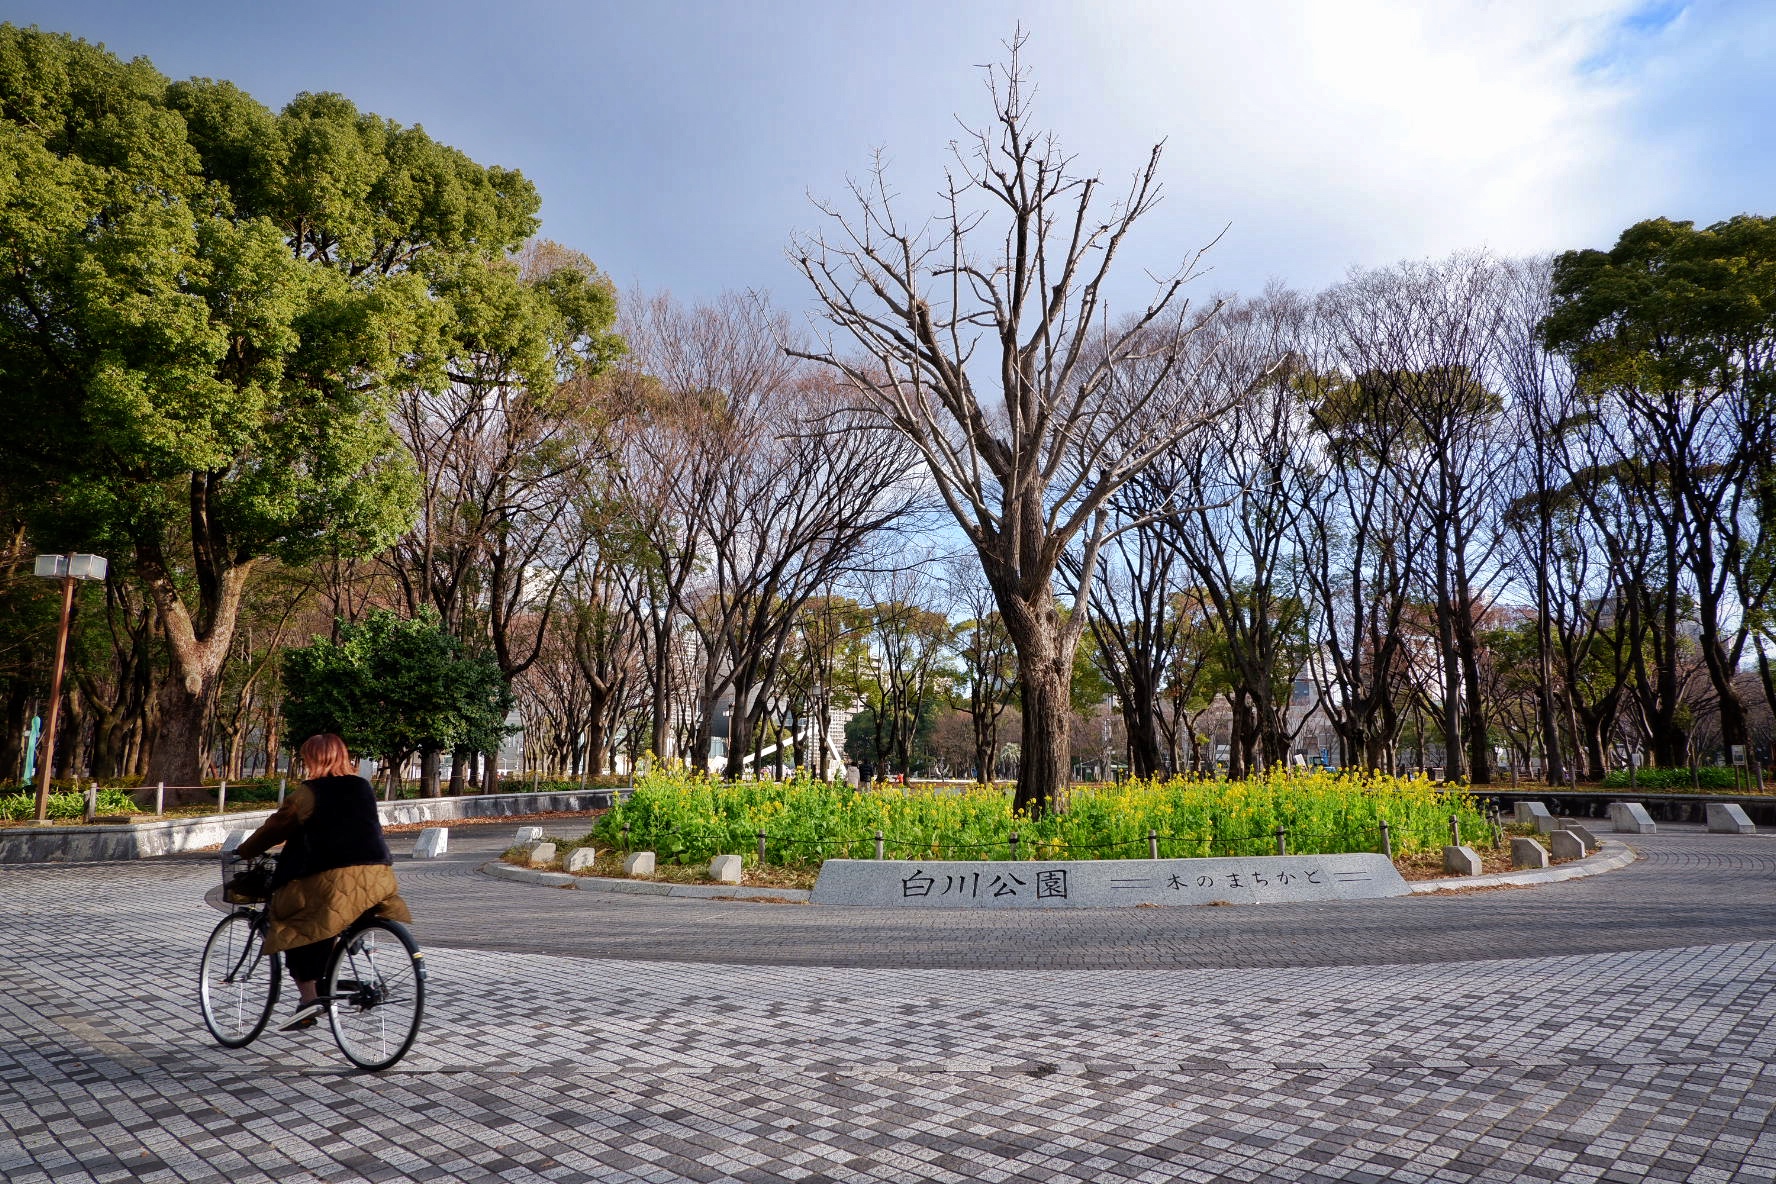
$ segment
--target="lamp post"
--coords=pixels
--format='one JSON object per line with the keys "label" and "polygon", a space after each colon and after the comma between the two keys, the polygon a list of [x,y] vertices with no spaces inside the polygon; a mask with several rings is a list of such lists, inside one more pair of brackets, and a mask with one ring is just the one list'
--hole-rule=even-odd
{"label": "lamp post", "polygon": [[83,579],[102,580],[106,575],[107,561],[104,557],[81,553],[36,556],[34,572],[38,577],[62,579],[63,597],[45,733],[39,757],[40,762],[35,819],[40,823],[46,821],[65,660],[65,652],[76,581]]}

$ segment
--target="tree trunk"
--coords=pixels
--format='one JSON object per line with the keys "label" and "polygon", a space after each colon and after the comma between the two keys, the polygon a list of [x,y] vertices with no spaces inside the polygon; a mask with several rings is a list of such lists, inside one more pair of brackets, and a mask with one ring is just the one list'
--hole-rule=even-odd
{"label": "tree trunk", "polygon": [[203,727],[217,690],[220,672],[228,656],[243,590],[252,568],[251,562],[228,568],[212,579],[200,581],[203,593],[198,619],[194,620],[165,564],[154,553],[141,553],[138,565],[153,595],[168,643],[171,665],[157,693],[160,716],[147,779],[172,785],[196,786],[202,783],[204,747]]}
{"label": "tree trunk", "polygon": [[3,729],[0,733],[0,775],[10,779],[22,780],[23,736],[27,725],[26,718],[28,703],[27,689],[23,680],[14,680],[9,690],[5,705]]}
{"label": "tree trunk", "polygon": [[182,787],[196,787],[202,784],[203,730],[215,684],[201,685],[197,693],[193,693],[188,682],[180,679],[175,672],[162,682],[156,697],[159,716],[147,780]]}
{"label": "tree trunk", "polygon": [[423,798],[439,798],[440,753],[438,749],[429,748],[421,751],[420,793]]}
{"label": "tree trunk", "polygon": [[1023,710],[1020,766],[1013,809],[1035,818],[1063,805],[1065,788],[1070,784],[1069,680],[1062,677],[1053,658],[1025,661],[1023,647],[1019,646]]}

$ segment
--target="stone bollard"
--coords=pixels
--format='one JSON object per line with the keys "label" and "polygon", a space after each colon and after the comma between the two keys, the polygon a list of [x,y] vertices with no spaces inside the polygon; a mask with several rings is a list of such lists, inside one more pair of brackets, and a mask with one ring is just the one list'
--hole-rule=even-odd
{"label": "stone bollard", "polygon": [[532,847],[529,853],[529,862],[532,867],[544,867],[550,864],[555,860],[557,848],[556,844],[552,842],[542,842]]}
{"label": "stone bollard", "polygon": [[1736,803],[1725,803],[1711,802],[1706,805],[1707,829],[1709,833],[1752,834],[1756,833],[1756,828],[1742,807]]}
{"label": "stone bollard", "polygon": [[1586,850],[1592,853],[1600,849],[1599,841],[1588,828],[1577,824],[1573,824],[1565,828],[1583,843]]}
{"label": "stone bollard", "polygon": [[535,844],[544,841],[544,832],[540,826],[526,826],[518,828],[515,845]]}
{"label": "stone bollard", "polygon": [[1515,837],[1511,840],[1512,862],[1514,868],[1525,869],[1546,868],[1550,865],[1549,851],[1534,839],[1523,837]]}
{"label": "stone bollard", "polygon": [[570,852],[567,857],[564,869],[569,872],[592,872],[598,854],[595,848],[589,847],[580,847]]}
{"label": "stone bollard", "polygon": [[1586,845],[1579,836],[1569,829],[1555,830],[1550,836],[1551,853],[1554,859],[1562,861],[1584,858],[1587,850]]}
{"label": "stone bollard", "polygon": [[716,855],[710,862],[708,873],[710,879],[721,883],[736,884],[740,883],[742,878],[742,861],[739,855]]}
{"label": "stone bollard", "polygon": [[1620,833],[1649,834],[1656,833],[1656,826],[1644,806],[1637,802],[1614,802],[1609,805],[1609,813],[1613,829]]}
{"label": "stone bollard", "polygon": [[656,864],[655,853],[651,851],[642,851],[629,854],[624,861],[623,868],[625,876],[650,876],[654,874]]}
{"label": "stone bollard", "polygon": [[414,847],[413,859],[434,859],[443,857],[448,852],[448,829],[442,827],[424,828],[420,833]]}
{"label": "stone bollard", "polygon": [[1524,802],[1517,805],[1516,822],[1533,824],[1540,834],[1550,834],[1561,828],[1558,822],[1542,802]]}
{"label": "stone bollard", "polygon": [[1472,847],[1457,845],[1449,845],[1444,847],[1443,856],[1444,870],[1450,874],[1460,876],[1477,876],[1482,874],[1483,866],[1480,856]]}

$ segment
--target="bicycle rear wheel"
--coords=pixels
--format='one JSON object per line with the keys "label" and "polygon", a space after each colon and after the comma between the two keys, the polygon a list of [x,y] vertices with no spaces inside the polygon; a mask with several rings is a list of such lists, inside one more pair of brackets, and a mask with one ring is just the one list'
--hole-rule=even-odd
{"label": "bicycle rear wheel", "polygon": [[247,1045],[262,1032],[277,1002],[281,981],[280,959],[263,951],[264,932],[254,911],[242,909],[223,917],[206,943],[200,963],[200,1004],[206,1026],[217,1041],[225,1047],[238,1048]]}
{"label": "bicycle rear wheel", "polygon": [[403,924],[378,918],[356,925],[341,939],[331,961],[325,984],[331,1027],[342,1051],[357,1067],[374,1071],[388,1068],[401,1059],[415,1039],[423,1013],[425,981],[424,956]]}

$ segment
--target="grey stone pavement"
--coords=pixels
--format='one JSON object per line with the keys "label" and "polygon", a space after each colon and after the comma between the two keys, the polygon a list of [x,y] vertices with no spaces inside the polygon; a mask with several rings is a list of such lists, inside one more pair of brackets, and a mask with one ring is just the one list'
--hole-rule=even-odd
{"label": "grey stone pavement", "polygon": [[[209,1041],[194,1006],[194,964],[216,913],[201,903],[216,868],[194,857],[107,865],[0,868],[0,1171],[3,1181],[713,1181],[1776,1181],[1776,837],[1675,833],[1631,838],[1642,860],[1602,876],[1533,888],[1330,904],[1028,913],[848,910],[581,893],[498,881],[476,872],[513,834],[505,824],[455,827],[450,860],[397,865],[431,969],[428,1015],[417,1047],[397,1069],[376,1076],[351,1071],[323,1027],[225,1051]],[[561,819],[545,829],[568,836],[584,825]]]}

